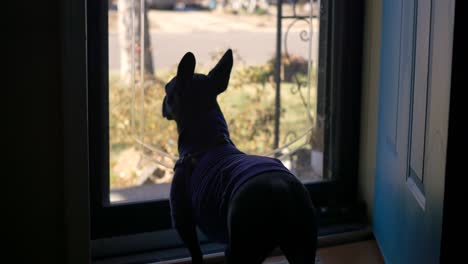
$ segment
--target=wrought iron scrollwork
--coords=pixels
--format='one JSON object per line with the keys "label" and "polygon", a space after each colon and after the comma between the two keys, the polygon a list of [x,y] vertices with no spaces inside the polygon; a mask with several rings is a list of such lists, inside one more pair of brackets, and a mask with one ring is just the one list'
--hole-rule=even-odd
{"label": "wrought iron scrollwork", "polygon": [[[283,0],[278,0],[278,26],[282,28],[282,20],[292,20],[288,25],[284,34],[283,44],[284,46],[284,54],[286,62],[291,68],[289,70],[294,73],[291,76],[294,85],[290,89],[291,94],[298,94],[304,107],[310,126],[312,126],[314,120],[311,113],[310,102],[310,94],[304,95],[304,88],[309,88],[306,92],[310,92],[310,87],[308,87],[310,80],[310,69],[311,61],[310,50],[309,55],[307,69],[307,80],[301,79],[299,74],[301,65],[296,63],[295,65],[288,49],[288,40],[293,28],[300,23],[304,23],[308,26],[309,30],[303,29],[299,31],[299,37],[301,41],[310,43],[312,40],[312,36],[313,32],[311,28],[312,20],[314,18],[312,10],[313,6],[311,5],[310,16],[304,16],[298,15],[297,8],[297,0],[292,1],[292,16],[283,16],[282,11]],[[283,54],[282,51],[281,44],[278,40],[281,40],[281,28],[277,28],[277,33],[277,66],[281,68]],[[276,78],[277,93],[280,93],[281,78]],[[283,144],[287,144],[290,139],[290,132],[287,132]],[[275,142],[278,142],[279,136],[279,128],[275,133]],[[279,127],[279,116],[275,116],[275,126]],[[275,106],[278,109],[281,107],[278,99]],[[276,143],[274,148],[278,148],[278,143]],[[276,113],[281,112],[277,110]]]}

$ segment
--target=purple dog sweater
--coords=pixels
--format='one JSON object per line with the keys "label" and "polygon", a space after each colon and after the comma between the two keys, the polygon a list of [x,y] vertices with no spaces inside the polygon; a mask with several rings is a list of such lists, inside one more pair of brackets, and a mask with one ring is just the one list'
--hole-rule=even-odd
{"label": "purple dog sweater", "polygon": [[[204,152],[197,157],[197,162],[192,168],[185,163],[191,161],[179,162],[175,167],[175,172],[171,188],[170,200],[172,219],[174,227],[188,223],[195,224],[211,239],[226,244],[228,240],[227,227],[227,217],[230,201],[240,186],[250,179],[260,174],[271,171],[283,171],[292,174],[278,159],[253,155],[248,155],[240,151],[230,142],[212,147],[209,151]],[[229,136],[226,123],[221,112],[216,111],[211,113],[206,120],[210,123],[210,132]],[[181,138],[179,136],[179,151],[182,157],[194,151],[193,144],[180,144]],[[196,135],[207,137],[207,133],[191,133],[190,141],[197,142],[203,140]],[[209,127],[198,124],[198,128]],[[214,139],[214,134],[210,137],[208,132],[208,138]]]}

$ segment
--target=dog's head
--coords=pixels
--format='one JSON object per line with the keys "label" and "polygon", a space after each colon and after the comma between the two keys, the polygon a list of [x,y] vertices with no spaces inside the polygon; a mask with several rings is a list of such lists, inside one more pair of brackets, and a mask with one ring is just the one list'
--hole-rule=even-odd
{"label": "dog's head", "polygon": [[227,89],[231,71],[233,64],[233,57],[232,52],[229,48],[214,68],[207,75],[194,73],[196,61],[194,55],[190,52],[185,54],[178,65],[177,74],[171,81],[167,83],[165,88],[166,94],[163,101],[162,112],[164,117],[170,120],[174,120],[178,121],[180,118],[202,113],[210,110],[217,106],[216,97]]}

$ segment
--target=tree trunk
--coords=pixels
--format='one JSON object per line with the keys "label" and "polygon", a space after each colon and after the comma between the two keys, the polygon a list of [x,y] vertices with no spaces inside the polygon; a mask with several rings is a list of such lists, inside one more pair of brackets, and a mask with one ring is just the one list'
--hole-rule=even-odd
{"label": "tree trunk", "polygon": [[250,13],[254,13],[256,9],[257,4],[257,0],[249,0],[247,10]]}
{"label": "tree trunk", "polygon": [[[131,84],[133,77],[135,81],[141,80],[141,78],[148,79],[153,79],[154,72],[148,21],[147,10],[146,6],[142,0],[118,0],[118,19],[119,31],[120,53],[120,72],[121,80],[127,84]],[[143,37],[143,41],[141,41],[141,37]],[[142,35],[142,28],[144,34]]]}

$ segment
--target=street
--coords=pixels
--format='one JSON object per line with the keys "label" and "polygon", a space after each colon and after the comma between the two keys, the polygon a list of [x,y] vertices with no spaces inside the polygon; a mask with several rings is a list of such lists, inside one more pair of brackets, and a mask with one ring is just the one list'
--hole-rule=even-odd
{"label": "street", "polygon": [[[269,16],[246,16],[224,15],[216,12],[196,11],[187,12],[173,11],[159,11],[151,10],[149,13],[151,45],[156,73],[160,69],[168,69],[174,67],[185,52],[192,51],[197,59],[197,65],[211,67],[213,53],[223,51],[231,47],[239,57],[236,57],[235,66],[243,63],[250,65],[263,64],[276,55],[276,18]],[[301,39],[300,35],[301,31],[309,31],[310,27],[305,21],[297,21],[288,33],[287,45],[289,54],[297,55],[308,58],[309,42]],[[119,50],[118,29],[116,25],[116,12],[109,14],[110,20],[109,27],[109,67],[112,72],[119,69],[120,61]],[[318,24],[314,18],[311,48],[312,52],[311,57],[314,62],[317,57]],[[283,20],[283,52],[285,32],[290,24],[295,21],[289,20]]]}

